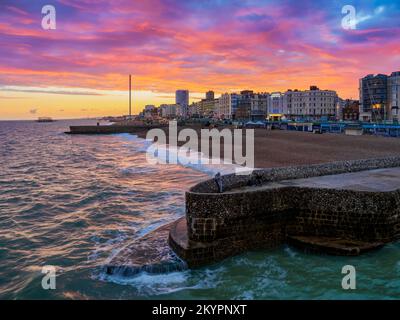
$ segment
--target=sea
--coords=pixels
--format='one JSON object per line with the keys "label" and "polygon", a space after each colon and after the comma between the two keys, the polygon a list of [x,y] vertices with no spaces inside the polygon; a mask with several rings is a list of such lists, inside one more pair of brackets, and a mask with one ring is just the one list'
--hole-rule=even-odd
{"label": "sea", "polygon": [[[66,135],[69,125],[96,124],[90,120],[65,120],[49,123],[39,123],[32,121],[4,121],[0,123],[0,299],[269,299],[400,299],[400,243],[389,244],[380,250],[357,257],[338,257],[303,253],[286,245],[270,250],[251,251],[202,268],[158,273],[144,272],[128,277],[119,275],[109,276],[104,271],[103,265],[115,252],[128,243],[185,214],[184,192],[191,186],[220,172],[226,173],[235,169],[228,164],[217,167],[204,165],[162,164],[149,164],[147,152],[150,142],[130,134],[108,135]],[[355,289],[344,289],[342,285],[347,280],[343,268],[350,265],[355,268]],[[53,266],[55,273],[55,288],[44,287],[44,266]]]}

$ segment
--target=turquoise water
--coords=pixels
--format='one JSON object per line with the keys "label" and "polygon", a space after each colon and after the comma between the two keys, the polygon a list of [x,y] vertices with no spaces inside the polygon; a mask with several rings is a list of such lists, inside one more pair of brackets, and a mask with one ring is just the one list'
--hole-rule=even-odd
{"label": "turquoise water", "polygon": [[[53,123],[40,124],[33,122],[0,122],[1,163],[0,178],[0,299],[254,299],[400,299],[400,244],[389,245],[379,251],[352,258],[309,255],[285,246],[267,251],[250,252],[204,268],[155,275],[144,273],[128,278],[106,276],[101,267],[105,260],[126,243],[184,214],[184,191],[192,185],[208,177],[206,168],[187,168],[177,165],[149,165],[146,160],[146,142],[131,135],[97,136],[70,136],[62,134],[71,124],[88,123],[83,121],[61,121]],[[341,288],[341,268],[349,263],[357,269],[357,290],[346,291]],[[41,271],[43,265],[54,265],[57,271],[56,290],[43,290],[41,284],[43,275]]]}

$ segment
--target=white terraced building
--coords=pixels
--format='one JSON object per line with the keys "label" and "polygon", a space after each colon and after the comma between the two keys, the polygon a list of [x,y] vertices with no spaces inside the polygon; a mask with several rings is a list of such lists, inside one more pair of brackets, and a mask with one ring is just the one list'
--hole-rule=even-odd
{"label": "white terraced building", "polygon": [[311,86],[309,90],[302,91],[296,90],[288,90],[284,95],[284,104],[287,109],[287,117],[291,119],[302,118],[307,118],[311,120],[318,120],[322,118],[331,119],[337,119],[337,106],[339,99],[336,91],[330,90],[321,90],[315,86]]}
{"label": "white terraced building", "polygon": [[226,93],[221,95],[219,101],[216,105],[216,116],[221,119],[236,119],[236,113],[240,104],[248,97],[249,108],[247,118],[251,119],[262,120],[267,117],[271,120],[280,120],[285,118],[294,120],[299,119],[318,120],[322,119],[333,120],[339,119],[340,111],[339,98],[335,90],[321,90],[315,86],[311,86],[309,90],[299,91],[301,90],[289,90],[284,93],[279,92],[267,93],[248,93],[247,96],[242,93],[248,92],[243,90],[240,94],[232,93]]}
{"label": "white terraced building", "polygon": [[225,93],[220,96],[219,101],[217,105],[216,112],[217,117],[220,119],[231,119],[232,112],[231,109],[231,95],[227,93]]}
{"label": "white terraced building", "polygon": [[216,106],[216,114],[218,118],[223,119],[232,119],[236,111],[238,106],[238,102],[240,98],[240,94],[232,93],[223,93],[219,98],[219,100]]}

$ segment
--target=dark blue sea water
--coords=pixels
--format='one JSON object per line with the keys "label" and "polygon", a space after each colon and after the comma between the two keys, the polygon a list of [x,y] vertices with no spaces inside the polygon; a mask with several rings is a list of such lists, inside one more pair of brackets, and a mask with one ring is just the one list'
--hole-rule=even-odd
{"label": "dark blue sea water", "polygon": [[[400,299],[400,244],[391,244],[379,251],[353,258],[312,255],[305,254],[285,246],[273,250],[250,252],[201,269],[159,274],[142,273],[129,278],[106,276],[101,267],[105,260],[126,243],[184,215],[184,191],[192,185],[207,177],[211,171],[203,167],[188,168],[178,165],[149,165],[145,158],[146,141],[131,135],[93,136],[70,136],[63,133],[69,125],[88,123],[84,121],[61,121],[52,123],[18,122],[0,122],[0,299],[248,299]],[[352,264],[357,270],[357,290],[347,291],[342,289],[342,266]],[[44,290],[41,284],[43,276],[41,270],[44,265],[54,265],[57,271],[56,290]]]}

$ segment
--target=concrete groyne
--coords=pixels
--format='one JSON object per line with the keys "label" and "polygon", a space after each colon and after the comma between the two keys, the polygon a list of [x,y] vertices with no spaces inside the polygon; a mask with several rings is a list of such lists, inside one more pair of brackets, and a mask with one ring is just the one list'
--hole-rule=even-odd
{"label": "concrete groyne", "polygon": [[169,235],[169,244],[178,256],[187,262],[191,268],[220,260],[247,250],[276,247],[284,243],[289,243],[309,250],[341,255],[355,255],[378,248],[400,238],[400,156],[391,158],[345,161],[318,165],[256,170],[249,176],[227,175],[222,177],[223,193],[219,192],[219,187],[213,178],[193,186],[186,194],[186,217],[172,225]]}
{"label": "concrete groyne", "polygon": [[153,128],[161,128],[165,126],[159,125],[145,125],[141,126],[133,125],[97,125],[99,126],[93,125],[87,126],[70,126],[70,131],[65,134],[111,134],[130,133],[134,134],[140,132],[146,131]]}

